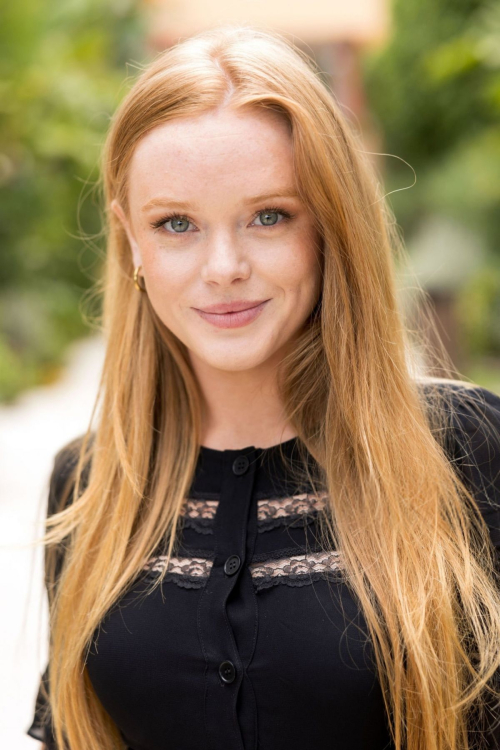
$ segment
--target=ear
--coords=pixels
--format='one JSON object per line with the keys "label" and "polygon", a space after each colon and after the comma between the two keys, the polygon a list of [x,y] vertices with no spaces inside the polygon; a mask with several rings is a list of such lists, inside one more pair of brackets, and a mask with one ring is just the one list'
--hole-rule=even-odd
{"label": "ear", "polygon": [[142,261],[140,249],[136,241],[122,207],[115,198],[111,202],[110,207],[120,221],[127,235],[131,251],[134,267],[142,265]]}

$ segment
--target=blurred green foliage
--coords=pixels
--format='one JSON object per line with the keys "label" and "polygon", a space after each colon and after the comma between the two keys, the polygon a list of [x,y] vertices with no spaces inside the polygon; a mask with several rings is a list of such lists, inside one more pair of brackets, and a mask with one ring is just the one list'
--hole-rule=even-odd
{"label": "blurred green foliage", "polygon": [[398,221],[405,230],[411,231],[422,216],[430,212],[446,214],[481,232],[491,252],[500,255],[500,38],[500,3],[496,0],[395,0],[393,4],[393,33],[390,42],[380,52],[370,53],[363,58],[365,85],[369,106],[376,123],[382,129],[389,152],[409,163],[416,170],[417,184],[406,190],[415,180],[411,169],[398,158],[386,158],[384,177],[387,192],[396,191],[390,198]]}
{"label": "blurred green foliage", "polygon": [[82,312],[82,300],[99,272],[103,250],[99,237],[102,228],[99,197],[92,192],[97,179],[99,154],[111,116],[122,96],[127,62],[145,60],[143,17],[129,0],[26,0],[4,5],[0,31],[0,400],[8,401],[26,387],[53,379],[67,343],[90,330]]}
{"label": "blurred green foliage", "polygon": [[474,232],[485,251],[485,268],[474,275],[457,291],[457,316],[464,343],[471,354],[500,356],[500,3],[496,0],[393,0],[393,31],[390,42],[380,51],[367,54],[362,61],[368,104],[377,127],[384,134],[385,150],[399,158],[385,157],[383,178],[385,189],[407,244],[428,216],[441,215]]}
{"label": "blurred green foliage", "polygon": [[461,345],[472,355],[481,355],[486,352],[500,355],[500,256],[496,263],[492,263],[473,274],[461,291],[456,302],[456,311],[460,326]]}

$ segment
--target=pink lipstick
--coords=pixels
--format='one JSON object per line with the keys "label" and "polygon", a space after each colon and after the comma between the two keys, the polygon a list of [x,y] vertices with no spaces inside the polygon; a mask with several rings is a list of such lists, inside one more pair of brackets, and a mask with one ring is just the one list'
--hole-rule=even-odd
{"label": "pink lipstick", "polygon": [[193,308],[203,319],[219,328],[234,328],[246,325],[256,319],[263,309],[269,300],[265,300],[261,302],[243,301],[210,306],[204,309]]}

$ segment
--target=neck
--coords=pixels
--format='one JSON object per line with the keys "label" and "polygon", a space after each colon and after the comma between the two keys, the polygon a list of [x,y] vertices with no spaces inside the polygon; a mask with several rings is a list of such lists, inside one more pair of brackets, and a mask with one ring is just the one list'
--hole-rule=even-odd
{"label": "neck", "polygon": [[203,399],[202,430],[201,445],[218,450],[239,449],[252,445],[256,447],[266,448],[295,437],[296,431],[286,418],[276,379],[276,366],[266,364],[258,368],[242,371],[228,371],[216,369],[199,360],[191,359],[192,365],[199,384]]}

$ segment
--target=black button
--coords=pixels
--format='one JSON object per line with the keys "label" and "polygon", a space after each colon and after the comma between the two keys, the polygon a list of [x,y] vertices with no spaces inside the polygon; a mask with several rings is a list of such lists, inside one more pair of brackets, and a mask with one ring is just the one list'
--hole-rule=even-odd
{"label": "black button", "polygon": [[236,458],[233,463],[232,468],[234,475],[243,475],[247,470],[249,466],[249,461],[248,456],[242,455]]}
{"label": "black button", "polygon": [[219,669],[219,674],[222,680],[226,683],[230,683],[234,681],[236,675],[236,671],[234,666],[231,661],[225,661],[220,664]]}
{"label": "black button", "polygon": [[224,572],[228,575],[232,575],[236,573],[240,568],[241,560],[238,555],[232,555],[226,559],[224,566]]}

